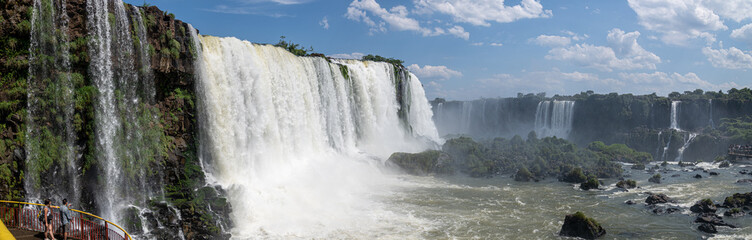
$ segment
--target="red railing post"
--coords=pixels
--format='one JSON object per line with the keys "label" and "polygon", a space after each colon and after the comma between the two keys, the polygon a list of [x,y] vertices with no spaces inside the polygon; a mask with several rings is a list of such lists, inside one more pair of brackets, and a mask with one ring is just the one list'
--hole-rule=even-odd
{"label": "red railing post", "polygon": [[19,204],[18,207],[18,211],[16,215],[17,223],[17,227],[22,227],[21,221],[22,209],[23,209],[22,205]]}
{"label": "red railing post", "polygon": [[83,214],[79,213],[79,230],[81,234],[81,238],[83,239],[84,233],[83,226],[82,222]]}
{"label": "red railing post", "polygon": [[109,222],[105,221],[105,239],[108,239],[109,240],[109,234],[108,223]]}
{"label": "red railing post", "polygon": [[21,227],[22,226],[21,221],[22,209],[23,209],[22,205],[19,204],[18,207],[19,208],[17,214],[16,213],[17,222],[18,223],[16,223],[18,227]]}

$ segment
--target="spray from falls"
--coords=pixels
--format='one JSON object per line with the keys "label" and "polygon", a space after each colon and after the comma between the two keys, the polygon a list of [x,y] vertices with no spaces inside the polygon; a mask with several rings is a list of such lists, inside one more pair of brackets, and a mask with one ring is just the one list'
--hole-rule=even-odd
{"label": "spray from falls", "polygon": [[[323,58],[297,57],[280,48],[266,45],[258,45],[236,39],[201,36],[202,50],[199,89],[200,124],[202,131],[201,156],[208,180],[224,186],[233,207],[232,217],[236,226],[232,231],[235,237],[267,236],[273,238],[302,238],[338,236],[367,231],[394,220],[371,197],[387,188],[392,179],[380,173],[381,160],[396,151],[417,152],[432,146],[440,140],[431,120],[431,111],[418,80],[412,74],[397,74],[392,64],[339,59],[329,63]],[[399,84],[403,84],[401,93],[402,103],[397,101]],[[407,119],[400,119],[400,110]]]}
{"label": "spray from falls", "polygon": [[555,100],[553,101],[540,101],[536,109],[535,128],[536,134],[541,137],[555,136],[561,138],[568,138],[572,128],[575,101],[559,101]]}

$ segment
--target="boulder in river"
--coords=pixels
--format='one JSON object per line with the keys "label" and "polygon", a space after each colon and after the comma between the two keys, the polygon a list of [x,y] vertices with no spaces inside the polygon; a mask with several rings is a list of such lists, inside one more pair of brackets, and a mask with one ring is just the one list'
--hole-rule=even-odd
{"label": "boulder in river", "polygon": [[718,210],[717,209],[716,205],[709,199],[704,199],[700,201],[699,201],[692,206],[690,208],[691,211],[695,213],[714,213]]}
{"label": "boulder in river", "polygon": [[731,228],[735,228],[737,227],[733,225],[725,222],[721,217],[713,213],[701,213],[695,220],[696,223],[707,223],[711,224],[715,226],[727,226]]}
{"label": "boulder in river", "polygon": [[654,175],[650,178],[647,180],[650,182],[657,183],[661,183],[661,176],[660,174],[656,174]]}
{"label": "boulder in river", "polygon": [[654,207],[653,208],[652,212],[657,215],[670,214],[681,212],[681,209],[680,209],[676,207],[656,207],[656,205],[650,205]]}
{"label": "boulder in river", "polygon": [[736,183],[741,184],[752,184],[752,179],[741,179],[736,182]]}
{"label": "boulder in river", "polygon": [[631,169],[636,170],[645,170],[646,168],[646,166],[645,165],[641,163],[638,163],[633,165],[632,164]]}
{"label": "boulder in river", "polygon": [[748,192],[750,193],[736,193],[724,199],[724,206],[727,208],[740,208],[746,206],[752,206],[752,192]]}
{"label": "boulder in river", "polygon": [[703,232],[710,233],[717,233],[717,231],[714,225],[707,223],[702,223],[702,224],[698,226],[698,230],[699,230]]}
{"label": "boulder in river", "polygon": [[703,175],[697,174],[693,177],[699,179],[703,177],[701,176]]}
{"label": "boulder in river", "polygon": [[390,156],[386,163],[389,166],[395,165],[399,167],[407,173],[413,175],[445,174],[454,174],[454,169],[452,166],[452,160],[451,156],[444,152],[435,150],[429,150],[419,153],[404,153],[400,152],[394,153]]}
{"label": "boulder in river", "polygon": [[720,165],[719,163],[719,168],[726,168],[730,167],[730,163],[727,161],[723,161]]}
{"label": "boulder in river", "polygon": [[717,172],[711,171],[710,173],[709,171],[709,175],[713,176],[717,176],[720,174]]}
{"label": "boulder in river", "polygon": [[582,183],[588,181],[587,177],[583,172],[581,168],[573,168],[573,169],[566,173],[561,176],[560,181],[571,183]]}
{"label": "boulder in river", "polygon": [[651,195],[647,197],[645,201],[648,205],[652,205],[656,204],[665,203],[674,202],[671,198],[664,194],[651,194]]}
{"label": "boulder in river", "polygon": [[739,208],[733,208],[729,210],[725,212],[724,211],[724,216],[735,217],[741,217],[745,215],[745,212],[743,211]]}
{"label": "boulder in river", "polygon": [[579,211],[575,213],[570,215],[566,215],[564,222],[559,234],[561,236],[577,237],[587,239],[595,239],[602,236],[606,234],[606,231],[602,228],[600,224],[593,219],[586,217],[583,213]]}
{"label": "boulder in river", "polygon": [[623,180],[618,182],[616,185],[618,188],[629,189],[635,188],[637,186],[636,181],[629,179],[627,180]]}
{"label": "boulder in river", "polygon": [[599,182],[596,176],[592,175],[590,175],[587,181],[580,184],[580,189],[585,190],[595,189],[597,190],[599,186]]}
{"label": "boulder in river", "polygon": [[514,179],[515,181],[526,182],[533,180],[538,181],[532,173],[525,167],[520,167],[516,173],[515,172]]}

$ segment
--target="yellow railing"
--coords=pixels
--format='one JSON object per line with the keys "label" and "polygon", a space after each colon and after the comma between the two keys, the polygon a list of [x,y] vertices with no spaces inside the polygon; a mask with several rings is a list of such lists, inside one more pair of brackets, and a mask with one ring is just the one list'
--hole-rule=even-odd
{"label": "yellow railing", "polygon": [[[132,239],[128,232],[118,225],[103,218],[93,214],[74,209],[69,209],[72,211],[92,217],[103,221],[110,225],[112,225],[116,227],[123,232],[125,240],[130,240]],[[36,203],[32,203],[15,201],[0,200],[0,203],[5,203],[23,205],[29,205],[44,206],[46,205]],[[55,208],[59,208],[59,206],[55,206],[53,205],[50,207]],[[107,228],[107,225],[105,225],[105,228]],[[18,213],[16,214],[20,214],[22,213]]]}

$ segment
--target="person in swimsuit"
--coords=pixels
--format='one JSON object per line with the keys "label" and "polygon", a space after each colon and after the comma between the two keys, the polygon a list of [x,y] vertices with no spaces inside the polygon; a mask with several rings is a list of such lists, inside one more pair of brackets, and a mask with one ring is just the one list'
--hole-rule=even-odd
{"label": "person in swimsuit", "polygon": [[[45,233],[45,239],[55,240],[54,235],[52,224],[53,218],[51,207],[51,202],[49,199],[45,199],[44,204],[45,202],[45,206],[43,210],[44,219]],[[49,238],[46,237],[49,236]]]}

